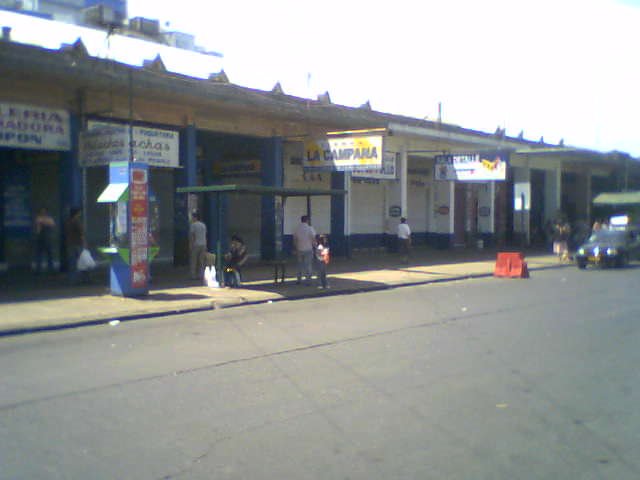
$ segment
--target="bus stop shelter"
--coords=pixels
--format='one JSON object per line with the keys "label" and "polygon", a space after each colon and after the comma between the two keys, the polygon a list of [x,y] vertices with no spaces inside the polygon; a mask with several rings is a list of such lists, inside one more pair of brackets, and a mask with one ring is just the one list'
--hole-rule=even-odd
{"label": "bus stop shelter", "polygon": [[311,220],[311,198],[318,196],[344,196],[348,191],[340,189],[312,189],[285,187],[277,187],[257,185],[239,184],[215,184],[217,185],[181,187],[177,188],[176,193],[195,194],[214,195],[216,199],[217,210],[217,223],[216,227],[218,231],[216,245],[216,272],[222,272],[222,237],[221,233],[222,227],[222,211],[223,207],[222,196],[230,194],[239,194],[280,197],[284,200],[289,197],[305,197],[307,215]]}

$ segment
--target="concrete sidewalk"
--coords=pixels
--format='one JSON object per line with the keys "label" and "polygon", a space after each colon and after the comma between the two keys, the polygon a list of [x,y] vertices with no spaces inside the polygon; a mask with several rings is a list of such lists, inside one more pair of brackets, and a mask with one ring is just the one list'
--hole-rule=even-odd
{"label": "concrete sidewalk", "polygon": [[[204,311],[258,303],[362,292],[405,286],[490,276],[494,273],[496,251],[446,250],[416,249],[408,265],[400,265],[398,255],[376,252],[356,253],[350,258],[336,258],[329,267],[330,290],[317,289],[317,281],[310,286],[296,284],[294,259],[287,260],[287,277],[285,283],[274,284],[272,267],[264,263],[248,266],[242,288],[208,288],[188,279],[188,271],[184,268],[153,266],[154,281],[148,295],[140,298],[126,298],[110,295],[106,271],[95,272],[92,285],[68,286],[65,276],[29,277],[29,281],[8,278],[0,294],[0,335],[14,335],[46,330],[75,327],[196,311]],[[561,266],[555,256],[539,252],[524,252],[530,271]]]}

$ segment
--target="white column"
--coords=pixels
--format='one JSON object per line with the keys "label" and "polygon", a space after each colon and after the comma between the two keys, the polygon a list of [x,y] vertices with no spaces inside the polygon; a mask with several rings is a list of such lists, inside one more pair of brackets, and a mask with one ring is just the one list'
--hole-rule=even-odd
{"label": "white column", "polygon": [[495,203],[496,191],[496,183],[497,182],[493,181],[489,183],[489,196],[490,200],[489,203],[491,210],[490,209],[489,226],[489,232],[495,235],[496,231],[496,216],[495,207],[496,201]]}
{"label": "white column", "polygon": [[351,175],[349,172],[345,172],[344,179],[344,189],[346,190],[344,206],[344,216],[345,220],[344,231],[345,236],[348,237],[351,235],[351,210],[352,200],[351,196],[352,192],[352,186]]}
{"label": "white column", "polygon": [[456,209],[455,200],[455,181],[449,181],[449,207],[450,205],[449,212],[449,234],[454,234],[455,230],[455,207]]}
{"label": "white column", "polygon": [[408,157],[406,145],[403,144],[401,149],[400,156],[399,180],[400,184],[400,199],[402,215],[403,217],[408,218],[409,214],[408,209],[408,202],[407,198],[408,186]]}
{"label": "white column", "polygon": [[514,201],[515,205],[514,212],[514,231],[523,235],[527,243],[529,242],[530,232],[529,218],[531,197],[531,173],[530,169],[527,165],[526,167],[519,167],[514,169]]}

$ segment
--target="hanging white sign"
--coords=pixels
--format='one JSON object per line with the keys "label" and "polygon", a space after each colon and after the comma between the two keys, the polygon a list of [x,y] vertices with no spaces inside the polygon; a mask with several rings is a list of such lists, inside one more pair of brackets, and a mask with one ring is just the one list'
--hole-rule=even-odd
{"label": "hanging white sign", "polygon": [[434,178],[437,180],[479,181],[506,180],[507,158],[505,154],[497,153],[470,153],[468,154],[460,154],[440,155],[435,157],[435,167]]}
{"label": "hanging white sign", "polygon": [[37,150],[46,150],[67,151],[71,149],[70,120],[68,112],[64,110],[43,108],[42,107],[0,102],[0,146]]}
{"label": "hanging white sign", "polygon": [[132,153],[135,161],[145,163],[151,166],[177,168],[179,167],[179,133],[175,131],[135,126],[130,130],[128,125],[117,124],[105,122],[89,121],[88,130],[81,135],[79,164],[84,167],[103,165],[119,161],[129,161]]}

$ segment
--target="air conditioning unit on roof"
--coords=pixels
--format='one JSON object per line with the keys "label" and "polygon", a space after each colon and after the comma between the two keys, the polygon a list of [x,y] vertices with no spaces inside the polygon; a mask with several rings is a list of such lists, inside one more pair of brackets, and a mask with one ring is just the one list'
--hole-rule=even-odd
{"label": "air conditioning unit on roof", "polygon": [[195,50],[195,36],[191,34],[180,32],[164,32],[162,35],[167,45],[178,48],[188,50]]}
{"label": "air conditioning unit on roof", "polygon": [[122,20],[113,8],[107,6],[102,4],[99,4],[94,6],[84,9],[84,22],[89,25],[110,26],[122,26]]}
{"label": "air conditioning unit on roof", "polygon": [[0,8],[5,8],[11,10],[22,10],[24,5],[23,4],[22,0],[0,0]]}
{"label": "air conditioning unit on roof", "polygon": [[136,17],[129,20],[129,28],[134,31],[150,36],[154,37],[159,35],[160,29],[159,20],[145,18],[143,17]]}

